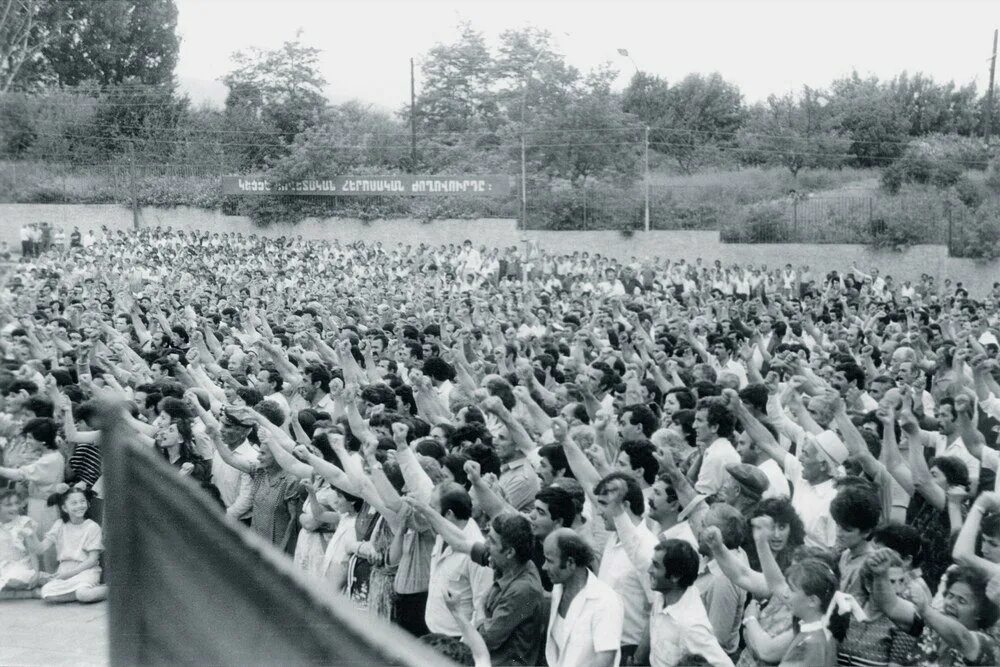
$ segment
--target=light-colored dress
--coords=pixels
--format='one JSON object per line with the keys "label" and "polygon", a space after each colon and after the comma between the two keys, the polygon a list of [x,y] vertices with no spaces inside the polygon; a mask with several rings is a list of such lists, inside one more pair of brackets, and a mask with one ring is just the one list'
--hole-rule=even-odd
{"label": "light-colored dress", "polygon": [[345,573],[352,556],[357,549],[358,541],[355,533],[356,529],[356,516],[342,515],[340,521],[327,546],[320,570],[320,576],[334,584],[340,579],[346,583],[346,578],[341,578],[341,573]]}
{"label": "light-colored dress", "polygon": [[[84,562],[91,552],[98,552],[103,550],[101,527],[89,518],[78,524],[66,523],[59,519],[50,529],[46,535],[46,539],[52,539],[55,544],[59,563],[57,571],[57,575],[77,567]],[[98,565],[66,579],[53,579],[43,586],[41,592],[43,599],[60,596],[96,586],[100,583],[101,569]]]}
{"label": "light-colored dress", "polygon": [[11,580],[27,583],[33,579],[37,573],[25,543],[25,536],[36,532],[36,522],[28,516],[19,516],[9,522],[0,524],[0,590],[4,589]]}
{"label": "light-colored dress", "polygon": [[[331,538],[331,531],[311,531],[304,528],[300,529],[295,549],[293,560],[300,569],[310,575],[320,576],[327,546]],[[317,499],[321,505],[329,506],[333,500],[329,497],[334,493],[330,488],[323,488],[316,492]],[[309,513],[308,505],[303,510],[302,515]]]}
{"label": "light-colored dress", "polygon": [[57,507],[47,505],[48,498],[55,492],[55,488],[64,480],[65,468],[65,458],[60,452],[53,450],[47,450],[34,462],[21,466],[20,470],[27,481],[28,498],[27,513],[37,524],[37,535],[41,539],[58,518],[59,514]]}

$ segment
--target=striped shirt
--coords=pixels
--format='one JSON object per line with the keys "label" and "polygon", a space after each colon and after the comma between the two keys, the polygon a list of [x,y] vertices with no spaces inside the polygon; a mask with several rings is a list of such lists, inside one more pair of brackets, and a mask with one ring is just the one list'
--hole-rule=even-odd
{"label": "striped shirt", "polygon": [[85,481],[89,488],[93,486],[101,474],[101,457],[99,445],[95,443],[80,443],[75,446],[69,460],[69,466],[76,481]]}

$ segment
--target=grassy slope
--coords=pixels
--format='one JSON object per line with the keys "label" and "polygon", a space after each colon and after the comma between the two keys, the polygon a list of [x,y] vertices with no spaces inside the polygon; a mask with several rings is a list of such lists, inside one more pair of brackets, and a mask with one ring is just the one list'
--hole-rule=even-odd
{"label": "grassy slope", "polygon": [[[650,218],[655,229],[716,229],[741,236],[748,214],[761,206],[771,206],[773,222],[757,238],[772,241],[869,242],[872,218],[881,218],[908,227],[920,226],[920,237],[929,240],[938,233],[942,193],[928,188],[907,191],[895,198],[878,191],[878,171],[853,169],[803,171],[795,178],[785,169],[712,169],[689,175],[671,173],[660,167],[650,175]],[[0,202],[49,203],[129,203],[133,176],[127,164],[113,164],[98,168],[76,168],[49,164],[0,162]],[[600,187],[587,194],[576,191],[564,192],[559,202],[529,197],[529,211],[541,228],[582,229],[638,228],[642,226],[642,184],[638,183],[629,188]],[[218,177],[172,172],[164,173],[155,167],[141,166],[134,177],[139,206],[190,206],[217,209],[221,202]],[[420,217],[479,217],[490,214],[481,203],[447,200],[425,216],[416,209],[408,213]],[[395,208],[375,212],[375,217],[393,217]],[[793,190],[801,197],[793,211],[790,194]]]}

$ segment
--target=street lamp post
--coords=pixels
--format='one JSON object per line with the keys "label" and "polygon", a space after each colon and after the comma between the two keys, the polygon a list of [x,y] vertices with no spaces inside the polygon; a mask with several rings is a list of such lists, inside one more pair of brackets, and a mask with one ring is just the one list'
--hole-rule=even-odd
{"label": "street lamp post", "polygon": [[525,73],[525,77],[522,91],[520,120],[521,130],[521,139],[520,143],[521,155],[521,225],[522,229],[527,229],[527,202],[526,179],[526,105],[528,92],[534,70],[539,60],[546,51],[540,50]]}
{"label": "street lamp post", "polygon": [[[649,159],[649,137],[650,129],[647,123],[644,129],[644,231],[649,232],[651,227],[650,218],[650,182]],[[641,78],[642,73],[636,62],[631,56],[628,50],[623,48],[617,50],[620,56],[629,58],[635,68],[637,76]]]}

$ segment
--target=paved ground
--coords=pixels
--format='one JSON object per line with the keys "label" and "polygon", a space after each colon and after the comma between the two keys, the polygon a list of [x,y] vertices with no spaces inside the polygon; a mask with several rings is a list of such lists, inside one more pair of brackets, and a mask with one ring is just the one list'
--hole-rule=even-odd
{"label": "paved ground", "polygon": [[45,665],[103,666],[108,664],[107,602],[90,605],[71,604],[47,605],[38,600],[0,600],[0,665],[14,667]]}

